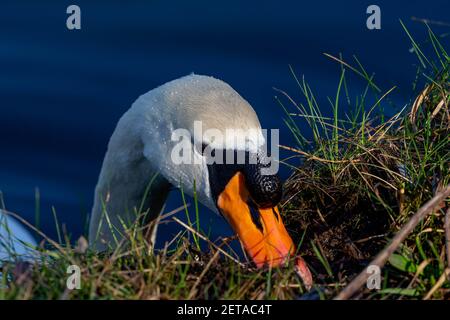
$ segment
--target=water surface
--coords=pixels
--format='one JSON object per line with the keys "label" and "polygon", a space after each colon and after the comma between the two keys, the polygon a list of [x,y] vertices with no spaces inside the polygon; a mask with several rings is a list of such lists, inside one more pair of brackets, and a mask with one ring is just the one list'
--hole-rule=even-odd
{"label": "water surface", "polygon": [[[165,82],[192,72],[215,76],[228,82],[254,106],[264,128],[281,128],[281,143],[289,145],[295,143],[283,123],[282,111],[274,100],[274,87],[281,88],[299,98],[298,89],[289,72],[288,65],[292,65],[299,75],[304,75],[314,89],[326,115],[331,110],[326,96],[334,96],[339,78],[339,66],[323,56],[324,51],[336,55],[341,53],[349,60],[356,54],[367,69],[376,74],[376,80],[383,90],[399,86],[391,100],[398,108],[411,99],[411,88],[415,76],[417,60],[409,50],[410,44],[398,21],[400,17],[421,42],[426,38],[426,28],[410,20],[411,16],[421,17],[448,22],[449,1],[376,1],[382,11],[382,30],[370,31],[365,27],[366,9],[371,1],[346,1],[345,5],[335,1],[288,1],[281,3],[277,1],[223,1],[219,3],[208,1],[75,1],[82,9],[82,31],[70,31],[65,28],[66,9],[73,1],[18,1],[2,1],[0,13],[0,185],[8,209],[19,213],[34,224],[36,208],[36,187],[39,191],[40,228],[51,237],[56,238],[56,230],[51,211],[54,206],[60,222],[75,238],[84,232],[86,217],[91,208],[94,188],[108,140],[119,118],[139,95]],[[212,236],[230,233],[229,227],[220,219],[203,210],[202,219],[205,229],[211,228]],[[172,192],[166,210],[171,210],[182,204],[179,193]],[[161,242],[178,229],[173,225],[161,226]],[[360,92],[364,86],[364,80],[352,77],[351,93]],[[436,33],[449,32],[449,28],[435,26]]]}

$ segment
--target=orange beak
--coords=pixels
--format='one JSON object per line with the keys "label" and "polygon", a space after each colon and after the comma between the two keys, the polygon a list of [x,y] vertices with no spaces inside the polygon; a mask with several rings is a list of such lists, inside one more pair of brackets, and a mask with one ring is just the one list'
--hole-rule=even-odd
{"label": "orange beak", "polygon": [[[217,203],[218,207],[233,229],[237,234],[246,251],[258,268],[265,266],[277,267],[284,263],[289,258],[293,258],[295,253],[295,247],[291,238],[287,232],[283,223],[277,207],[269,208],[258,208],[251,204],[250,196],[245,183],[245,178],[243,174],[238,171],[230,180],[218,198]],[[298,257],[296,263],[296,270],[307,286],[312,285],[312,280],[311,273],[302,258]]]}

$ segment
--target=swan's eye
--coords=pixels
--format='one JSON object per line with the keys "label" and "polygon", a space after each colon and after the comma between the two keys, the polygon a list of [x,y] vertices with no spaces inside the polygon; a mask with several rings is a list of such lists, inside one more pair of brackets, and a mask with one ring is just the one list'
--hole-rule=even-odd
{"label": "swan's eye", "polygon": [[[211,147],[211,145],[206,143],[202,143],[202,150],[201,154],[204,156],[208,156],[215,157],[215,149]],[[206,155],[205,153],[206,151]]]}
{"label": "swan's eye", "polygon": [[207,143],[202,143],[201,145],[197,143],[192,142],[193,145],[196,152],[203,156],[208,155],[204,153],[206,152],[205,151],[209,152],[209,148],[208,150],[209,144]]}
{"label": "swan's eye", "polygon": [[202,155],[205,151],[205,150],[208,146],[208,144],[204,143],[202,143]]}

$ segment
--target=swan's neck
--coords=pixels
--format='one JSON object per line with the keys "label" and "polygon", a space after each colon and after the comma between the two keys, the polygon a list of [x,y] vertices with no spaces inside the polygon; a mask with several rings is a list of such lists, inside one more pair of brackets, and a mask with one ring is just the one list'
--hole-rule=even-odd
{"label": "swan's neck", "polygon": [[[199,121],[206,131],[210,129],[224,133],[229,129],[237,129],[247,132],[251,130],[262,130],[253,108],[236,92],[227,84],[211,77],[191,75],[167,83],[150,91],[138,98],[120,120],[111,138],[100,175],[96,190],[90,226],[90,242],[97,234],[99,229],[104,231],[106,242],[111,242],[112,235],[108,235],[108,228],[113,227],[122,230],[122,222],[133,224],[136,217],[136,210],[149,208],[152,214],[156,215],[164,202],[169,186],[181,187],[187,195],[196,195],[199,202],[217,212],[217,208],[211,193],[208,168],[204,157],[192,147],[191,154],[192,163],[177,163],[171,160],[172,152],[179,142],[172,140],[173,134],[178,128],[195,138],[194,124]],[[143,197],[151,179],[157,172],[161,175],[151,184],[151,190],[155,196],[148,197],[145,205],[141,206]],[[206,144],[213,143],[206,134]],[[256,140],[253,145],[259,145]],[[201,139],[205,135],[199,135]],[[189,142],[190,137],[186,137]]]}
{"label": "swan's neck", "polygon": [[95,190],[94,203],[89,233],[90,243],[95,242],[94,247],[101,251],[107,248],[106,244],[114,245],[114,240],[122,238],[125,226],[129,227],[145,212],[147,220],[155,218],[160,212],[170,187],[169,183],[153,169],[150,163],[143,153],[144,146],[140,138],[132,128],[124,125],[127,121],[121,119],[109,143],[107,152],[105,156],[97,185]]}

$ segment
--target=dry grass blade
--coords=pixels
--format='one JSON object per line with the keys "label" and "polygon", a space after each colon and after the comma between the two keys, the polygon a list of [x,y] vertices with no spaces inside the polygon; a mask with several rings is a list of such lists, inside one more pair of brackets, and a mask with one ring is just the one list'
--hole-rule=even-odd
{"label": "dry grass blade", "polygon": [[427,266],[431,263],[432,260],[431,259],[427,259],[423,261],[422,261],[419,266],[418,266],[415,274],[413,278],[408,285],[407,288],[411,288],[415,282],[416,281],[417,281],[419,277]]}
{"label": "dry grass blade", "polygon": [[233,261],[243,267],[245,267],[245,265],[222,249],[206,237],[197,231],[174,216],[172,219],[179,224],[185,228],[190,232],[194,234],[206,242],[213,247],[218,251],[219,251],[225,256]]}
{"label": "dry grass blade", "polygon": [[167,213],[161,215],[159,221],[162,222],[167,218],[168,218],[173,215],[179,212],[184,210],[190,206],[190,205],[188,202],[187,204],[179,207]]}
{"label": "dry grass blade", "polygon": [[[450,196],[450,184],[445,189],[437,194],[420,208],[394,237],[389,245],[378,254],[369,264],[368,266],[375,265],[381,268],[383,267],[391,255],[406,238],[423,218],[428,214],[432,212],[436,207],[440,206],[445,199]],[[370,274],[367,271],[366,267],[362,272],[345,287],[335,298],[337,300],[345,300],[351,298],[366,282]]]}
{"label": "dry grass blade", "polygon": [[427,300],[431,299],[434,293],[440,288],[441,288],[444,283],[449,279],[450,275],[450,268],[446,268],[436,283],[431,289],[425,296],[423,299],[423,300]]}
{"label": "dry grass blade", "polygon": [[[26,226],[35,232],[52,245],[62,254],[64,255],[66,254],[66,250],[65,250],[55,241],[51,239],[38,229],[20,216],[18,214],[5,210],[2,209],[2,212],[7,215],[9,215],[13,217]],[[72,261],[71,257],[67,257],[71,260]],[[42,252],[40,253],[44,254],[46,253]]]}
{"label": "dry grass blade", "polygon": [[433,119],[440,111],[444,105],[445,104],[445,100],[449,97],[446,97],[441,100],[433,111],[431,115],[431,119]]}
{"label": "dry grass blade", "polygon": [[434,85],[428,85],[417,97],[412,106],[410,114],[410,119],[411,123],[415,123],[417,115],[417,113],[422,103],[427,95],[431,90],[433,86]]}
{"label": "dry grass blade", "polygon": [[309,160],[313,160],[322,162],[331,163],[348,163],[352,161],[348,160],[330,160],[321,158],[308,153],[301,150],[282,145],[279,145],[280,148],[294,152],[299,154],[302,155]]}
{"label": "dry grass blade", "polygon": [[202,271],[201,273],[192,287],[190,292],[188,296],[188,299],[192,299],[195,295],[197,291],[197,288],[203,278],[207,272],[210,268],[214,261],[218,258],[220,252],[218,249],[213,256]]}
{"label": "dry grass blade", "polygon": [[444,227],[445,233],[446,251],[447,263],[447,267],[450,268],[450,207],[449,207],[446,213],[445,218],[445,222]]}

